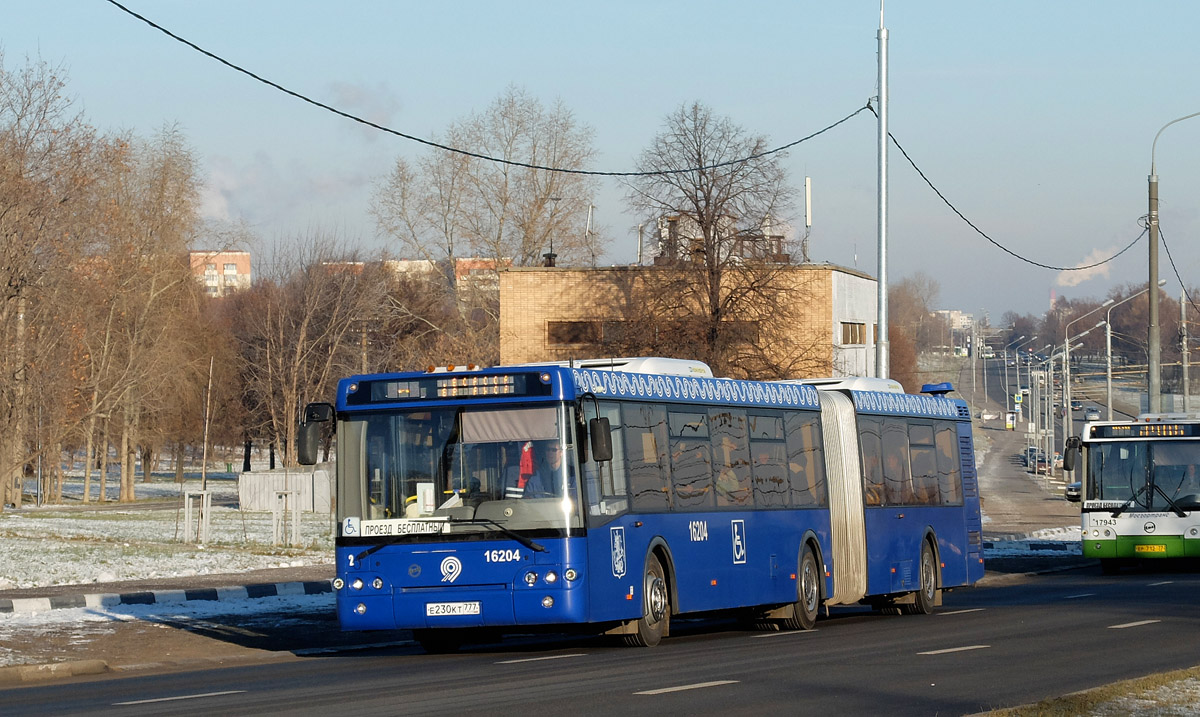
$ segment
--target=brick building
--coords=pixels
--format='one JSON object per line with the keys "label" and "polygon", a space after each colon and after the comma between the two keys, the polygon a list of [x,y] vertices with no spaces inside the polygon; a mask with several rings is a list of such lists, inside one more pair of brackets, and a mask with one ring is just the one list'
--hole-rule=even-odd
{"label": "brick building", "polygon": [[204,286],[207,294],[211,297],[222,297],[234,291],[248,289],[251,284],[251,260],[250,253],[245,251],[216,251],[189,251],[190,264],[193,272]]}
{"label": "brick building", "polygon": [[[624,325],[644,301],[647,273],[657,269],[635,265],[597,268],[523,267],[500,270],[500,359],[502,364],[604,357],[613,355],[608,338],[621,332]],[[813,376],[869,375],[873,374],[877,296],[877,280],[858,271],[829,264],[799,264],[782,267],[782,285],[791,287],[801,303],[795,314],[800,318],[796,325],[776,327],[786,340],[814,349]]]}

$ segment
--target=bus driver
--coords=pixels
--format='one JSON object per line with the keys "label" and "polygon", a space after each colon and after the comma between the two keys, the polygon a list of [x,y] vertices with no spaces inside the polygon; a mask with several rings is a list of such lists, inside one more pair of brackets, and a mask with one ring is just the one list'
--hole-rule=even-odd
{"label": "bus driver", "polygon": [[562,446],[557,440],[527,441],[521,445],[519,464],[508,468],[505,483],[504,499],[527,498],[541,498],[552,497],[557,494],[555,487],[559,480],[563,458]]}

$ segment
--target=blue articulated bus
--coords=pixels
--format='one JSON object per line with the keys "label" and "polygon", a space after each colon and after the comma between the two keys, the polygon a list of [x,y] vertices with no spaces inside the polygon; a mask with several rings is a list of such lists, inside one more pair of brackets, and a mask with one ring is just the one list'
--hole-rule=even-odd
{"label": "blue articulated bus", "polygon": [[314,463],[322,425],[336,429],[336,592],[339,621],[345,630],[409,629],[428,651],[447,650],[487,633],[577,629],[620,635],[631,645],[655,646],[678,615],[734,610],[758,623],[793,629],[811,629],[821,605],[867,604],[900,612],[927,613],[940,602],[943,589],[971,585],[983,576],[980,515],[969,412],[964,401],[947,398],[948,383],[911,396],[893,382],[876,379],[762,382],[715,378],[702,363],[664,359],[632,359],[589,363],[463,368],[356,376],[340,381],[336,403],[307,405],[299,439],[301,462]]}

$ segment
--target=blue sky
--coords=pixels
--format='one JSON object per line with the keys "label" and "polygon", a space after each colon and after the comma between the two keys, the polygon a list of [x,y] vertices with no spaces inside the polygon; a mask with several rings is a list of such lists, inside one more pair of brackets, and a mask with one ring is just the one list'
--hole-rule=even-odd
{"label": "blue sky", "polygon": [[[406,133],[427,137],[487,105],[510,85],[520,86],[547,105],[559,98],[595,133],[598,170],[628,171],[674,108],[696,99],[777,146],[801,138],[853,112],[877,93],[878,2],[570,2],[196,1],[126,0],[125,5],[197,44],[280,84]],[[1200,2],[1010,1],[1002,3],[934,1],[888,3],[890,130],[939,189],[974,223],[1012,251],[1044,264],[1070,267],[1110,256],[1141,233],[1136,220],[1146,213],[1151,141],[1166,122],[1200,110],[1195,34]],[[0,0],[5,20],[0,37],[8,70],[36,57],[67,68],[69,93],[95,127],[150,135],[167,123],[178,123],[194,148],[206,181],[206,212],[248,222],[261,240],[258,251],[311,231],[334,231],[369,250],[386,246],[367,213],[371,192],[398,156],[413,160],[429,150],[313,108],[221,66],[99,0]],[[1065,274],[1024,263],[986,242],[945,207],[894,148],[889,155],[889,278],[895,282],[922,269],[940,282],[939,308],[1041,314],[1054,293],[1071,297],[1103,297],[1114,285],[1147,280],[1145,240],[1103,269]],[[865,114],[792,150],[785,162],[795,185],[812,176],[814,204],[810,256],[876,273],[877,126]],[[1200,268],[1200,121],[1199,117],[1166,129],[1156,147],[1163,234],[1185,281],[1194,282]],[[619,185],[607,180],[597,197],[596,220],[612,239],[606,261],[625,264],[636,257],[636,217],[626,213]],[[1163,252],[1165,291],[1177,296],[1180,289]]]}

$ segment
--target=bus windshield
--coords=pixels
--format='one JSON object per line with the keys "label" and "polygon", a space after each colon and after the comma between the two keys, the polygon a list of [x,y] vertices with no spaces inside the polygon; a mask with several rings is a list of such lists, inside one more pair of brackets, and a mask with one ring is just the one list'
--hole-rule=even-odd
{"label": "bus windshield", "polygon": [[488,409],[457,407],[358,414],[342,426],[341,462],[342,479],[358,486],[339,497],[339,520],[352,517],[368,521],[404,519],[443,520],[455,523],[453,533],[485,531],[497,526],[509,530],[538,529],[568,530],[582,527],[575,453],[565,405],[532,408]]}
{"label": "bus windshield", "polygon": [[1097,500],[1130,502],[1131,509],[1156,510],[1169,510],[1174,505],[1184,509],[1200,508],[1200,441],[1159,441],[1151,442],[1127,441],[1093,444],[1089,447],[1088,470],[1088,498]]}

